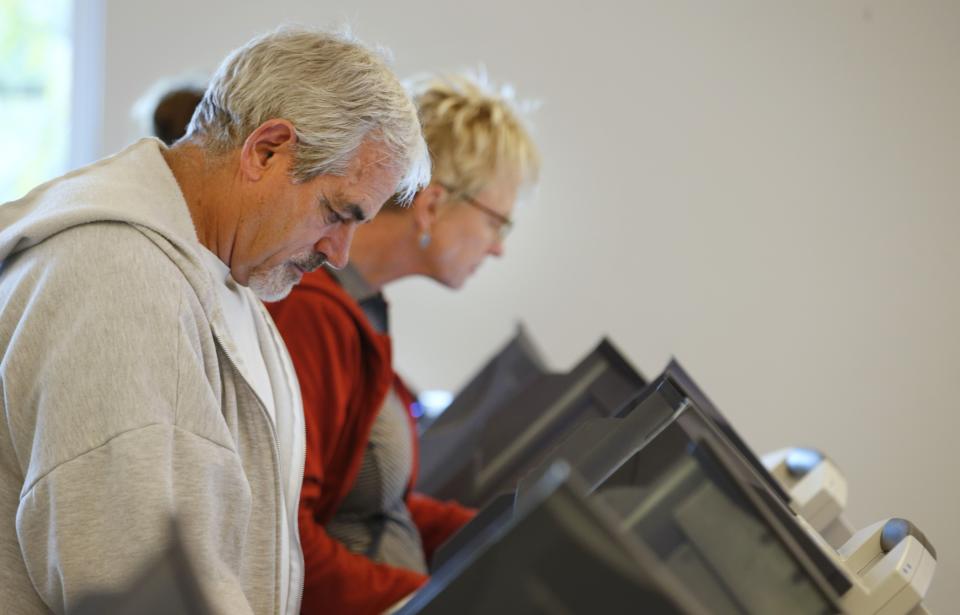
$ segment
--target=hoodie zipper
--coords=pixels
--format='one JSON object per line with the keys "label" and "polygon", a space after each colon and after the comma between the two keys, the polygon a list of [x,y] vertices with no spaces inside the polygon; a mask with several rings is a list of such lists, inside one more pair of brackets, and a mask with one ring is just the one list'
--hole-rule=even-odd
{"label": "hoodie zipper", "polygon": [[[223,337],[212,327],[212,333],[234,371],[239,375],[241,379],[256,399],[261,415],[265,420],[270,431],[274,452],[275,470],[274,474],[275,486],[278,490],[277,511],[278,516],[283,514],[285,490],[282,480],[281,465],[281,455],[278,435],[273,421],[266,409],[265,405],[259,394],[246,379],[224,341]],[[285,563],[280,561],[280,551],[279,547],[281,539],[282,525],[278,524],[276,537],[278,546],[277,558],[279,566]],[[280,594],[278,590],[277,597],[277,612],[281,615],[286,614],[286,605],[279,605]],[[277,573],[281,573],[278,568]]]}

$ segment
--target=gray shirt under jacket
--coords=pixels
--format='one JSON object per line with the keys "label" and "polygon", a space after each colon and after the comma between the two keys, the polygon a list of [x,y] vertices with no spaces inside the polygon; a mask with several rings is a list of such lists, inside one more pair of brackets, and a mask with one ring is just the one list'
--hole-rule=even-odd
{"label": "gray shirt under jacket", "polygon": [[[428,570],[418,529],[414,523],[405,502],[405,495],[411,478],[413,459],[412,435],[407,410],[391,387],[375,420],[355,483],[326,528],[329,535],[342,543],[353,552],[365,555],[374,561],[426,574]],[[358,301],[374,328],[387,334],[387,306],[381,295],[370,287],[356,269],[348,267],[343,270],[332,272],[345,291]]]}

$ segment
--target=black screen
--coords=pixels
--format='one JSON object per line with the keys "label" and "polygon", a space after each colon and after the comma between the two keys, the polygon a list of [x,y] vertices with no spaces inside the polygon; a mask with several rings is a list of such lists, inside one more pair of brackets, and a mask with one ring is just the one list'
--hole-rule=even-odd
{"label": "black screen", "polygon": [[455,458],[464,446],[469,446],[474,436],[506,402],[547,374],[544,360],[523,327],[519,326],[513,338],[493,357],[484,366],[456,396],[448,408],[431,423],[421,419],[420,451],[418,489],[427,493],[433,492],[450,479],[449,459]]}
{"label": "black screen", "polygon": [[[595,491],[614,502],[616,508],[628,518],[648,520],[637,527],[656,528],[643,534],[657,553],[663,553],[663,544],[681,544],[680,538],[663,519],[675,512],[680,501],[690,493],[683,489],[683,476],[676,468],[682,465],[696,485],[711,484],[723,498],[714,497],[713,502],[726,503],[725,511],[738,513],[742,526],[763,527],[772,547],[767,550],[770,562],[779,563],[781,571],[791,559],[803,574],[797,573],[796,578],[805,591],[799,592],[811,601],[814,595],[807,590],[815,586],[823,597],[841,595],[851,588],[850,581],[797,521],[794,515],[757,475],[754,469],[743,458],[739,450],[716,426],[712,417],[705,413],[689,398],[681,397],[670,380],[662,379],[657,390],[666,399],[673,399],[678,411],[674,419],[651,440],[617,468]],[[715,512],[706,516],[720,520],[719,531],[732,522],[722,520],[722,514]],[[689,511],[705,510],[705,506],[690,506]],[[663,485],[670,485],[673,491],[665,491]],[[777,569],[772,563],[769,570]]]}
{"label": "black screen", "polygon": [[681,394],[692,400],[705,415],[712,420],[716,428],[720,430],[735,447],[739,453],[766,483],[772,492],[777,495],[785,505],[790,506],[791,498],[781,485],[766,469],[762,462],[758,457],[742,439],[716,407],[681,366],[677,360],[673,359],[667,367],[664,374],[674,385]]}
{"label": "black screen", "polygon": [[452,499],[469,506],[481,507],[498,495],[514,490],[518,480],[577,426],[588,419],[616,415],[646,384],[643,377],[605,340],[568,374],[552,374],[540,377],[526,389],[493,411],[482,424],[474,422],[469,425],[470,433],[461,433],[456,450],[448,450],[439,470],[428,481],[425,476],[418,485],[418,489],[441,499]]}
{"label": "black screen", "polygon": [[546,495],[541,488],[540,497],[527,510],[519,512],[507,525],[490,529],[483,548],[452,560],[436,572],[429,581],[399,613],[406,614],[471,614],[524,615],[566,613],[573,615],[623,615],[641,613],[652,615],[705,615],[706,611],[701,608],[640,542],[618,529],[616,518],[599,503],[589,502],[567,481]]}

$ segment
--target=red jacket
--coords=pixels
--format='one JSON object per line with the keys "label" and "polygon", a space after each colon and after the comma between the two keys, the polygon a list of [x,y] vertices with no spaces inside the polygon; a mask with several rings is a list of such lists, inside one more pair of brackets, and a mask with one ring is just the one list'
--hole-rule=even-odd
{"label": "red jacket", "polygon": [[[301,386],[306,429],[306,463],[299,513],[299,532],[306,566],[302,614],[355,615],[378,614],[424,584],[427,578],[415,572],[374,562],[362,554],[355,554],[327,534],[324,528],[355,484],[372,426],[391,385],[408,407],[413,397],[392,370],[390,338],[374,330],[359,306],[324,269],[306,275],[285,301],[266,304],[289,350]],[[473,512],[455,503],[443,503],[413,492],[412,480],[406,500],[413,520],[419,530],[426,557],[472,517]],[[413,476],[417,474],[417,442],[415,425],[410,417],[414,451]]]}

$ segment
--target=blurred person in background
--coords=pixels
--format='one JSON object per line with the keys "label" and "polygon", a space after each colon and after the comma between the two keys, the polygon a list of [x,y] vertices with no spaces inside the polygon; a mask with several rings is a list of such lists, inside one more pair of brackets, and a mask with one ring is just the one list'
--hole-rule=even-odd
{"label": "blurred person in background", "polygon": [[413,91],[432,161],[433,182],[418,192],[408,208],[394,198],[377,218],[357,231],[348,267],[335,270],[323,268],[307,275],[285,300],[267,305],[290,351],[301,386],[307,429],[307,457],[300,511],[300,534],[306,563],[303,613],[366,615],[383,612],[426,583],[429,560],[434,550],[472,517],[473,512],[453,502],[439,502],[414,491],[418,460],[416,430],[410,411],[413,396],[396,375],[392,363],[387,304],[381,292],[389,283],[413,276],[426,276],[447,287],[458,290],[488,256],[501,256],[518,192],[535,183],[539,165],[538,152],[509,96],[495,94],[482,79],[456,76],[420,81]]}
{"label": "blurred person in background", "polygon": [[229,55],[211,80],[186,135],[169,149],[156,139],[144,139],[117,154],[37,187],[22,199],[0,206],[0,604],[4,613],[25,614],[72,611],[85,594],[122,591],[167,546],[173,516],[212,609],[219,613],[293,614],[299,612],[304,567],[296,528],[305,449],[304,420],[296,377],[283,343],[259,299],[280,299],[307,273],[327,262],[343,267],[356,225],[373,217],[392,193],[410,197],[429,180],[429,161],[414,104],[381,57],[347,37],[311,30],[286,28],[258,37]]}
{"label": "blurred person in background", "polygon": [[143,136],[152,135],[164,142],[167,146],[171,146],[186,134],[187,129],[195,110],[202,98],[209,79],[197,73],[184,76],[157,80],[133,106],[131,114],[137,125],[138,135]]}

